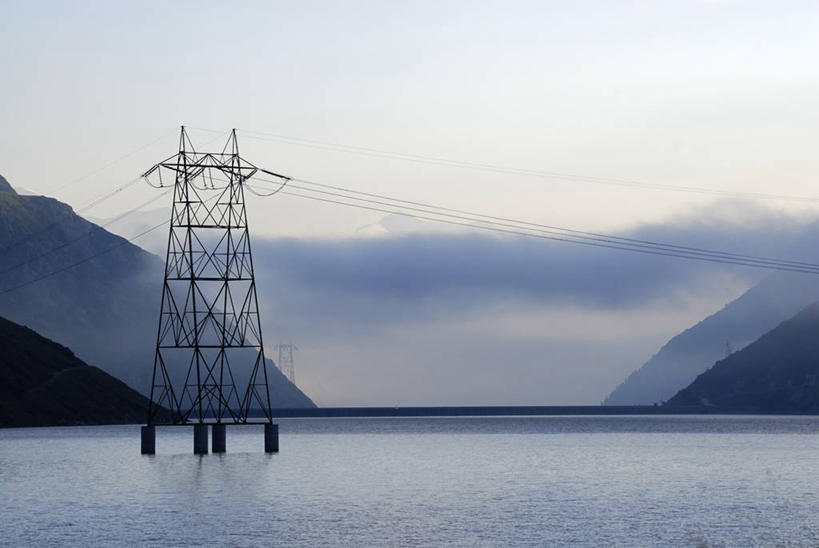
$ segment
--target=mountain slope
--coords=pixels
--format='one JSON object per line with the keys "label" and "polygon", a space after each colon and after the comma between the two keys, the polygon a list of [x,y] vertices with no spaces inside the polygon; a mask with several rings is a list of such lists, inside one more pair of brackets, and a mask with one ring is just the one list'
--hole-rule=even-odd
{"label": "mountain slope", "polygon": [[814,412],[819,411],[819,304],[815,303],[775,328],[744,349],[719,361],[711,368],[697,377],[695,381],[668,401],[668,405],[711,405],[727,408],[742,408],[759,412]]}
{"label": "mountain slope", "polygon": [[[18,195],[4,178],[0,177],[0,315],[30,327],[48,338],[70,347],[82,359],[95,365],[145,394],[149,391],[154,355],[159,304],[164,266],[162,260],[75,214],[69,206],[49,197]],[[276,407],[315,407],[314,403],[268,361],[272,405]],[[62,268],[59,274],[28,285],[20,286]],[[85,261],[69,269],[76,261]]]}
{"label": "mountain slope", "polygon": [[0,317],[0,346],[4,350],[0,354],[0,426],[26,426],[129,423],[143,422],[147,414],[148,399],[106,373],[81,361],[67,348],[45,338],[29,329]]}
{"label": "mountain slope", "polygon": [[740,348],[752,342],[784,320],[794,315],[808,303],[819,299],[819,286],[813,276],[787,273],[775,273],[766,278],[720,310],[672,339],[644,365],[633,373],[605,399],[604,405],[646,405],[663,402],[691,383],[695,378],[717,360],[724,356],[726,340],[735,348]]}

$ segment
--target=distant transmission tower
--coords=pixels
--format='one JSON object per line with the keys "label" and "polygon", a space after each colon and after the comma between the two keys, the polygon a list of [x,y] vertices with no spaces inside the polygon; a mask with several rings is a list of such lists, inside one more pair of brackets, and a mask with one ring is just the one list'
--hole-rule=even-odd
{"label": "distant transmission tower", "polygon": [[729,340],[726,340],[725,345],[725,356],[726,358],[732,354],[733,350]]}
{"label": "distant transmission tower", "polygon": [[298,347],[291,343],[280,344],[275,347],[278,353],[278,361],[276,362],[281,372],[289,379],[291,383],[295,384],[295,369],[293,355],[294,350],[298,350]]}
{"label": "distant transmission tower", "polygon": [[[221,423],[246,423],[251,412],[260,413],[272,424],[271,405],[244,194],[244,182],[259,171],[282,178],[283,183],[288,179],[256,167],[240,157],[235,129],[221,152],[207,153],[195,151],[183,126],[180,137],[178,153],[150,169],[145,175],[148,181],[155,180],[161,186],[172,183],[174,190],[152,382],[148,424],[203,424],[206,419]],[[163,408],[171,411],[167,418]]]}

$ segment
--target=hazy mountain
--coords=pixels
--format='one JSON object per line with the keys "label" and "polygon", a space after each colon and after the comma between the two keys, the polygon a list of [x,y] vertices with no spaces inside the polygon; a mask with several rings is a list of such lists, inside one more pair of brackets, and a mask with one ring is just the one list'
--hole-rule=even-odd
{"label": "hazy mountain", "polygon": [[0,426],[25,426],[132,423],[144,421],[147,413],[148,399],[106,373],[81,361],[67,348],[45,338],[29,329],[0,317],[0,342],[3,351],[0,355]]}
{"label": "hazy mountain", "polygon": [[[123,239],[76,215],[68,205],[46,196],[19,196],[4,178],[0,177],[0,315],[30,327],[48,338],[70,347],[82,360],[96,365],[143,393],[149,390],[153,361],[163,269],[162,260]],[[276,407],[314,407],[313,402],[283,376],[268,359],[272,403]],[[58,275],[43,277],[58,270]]]}
{"label": "hazy mountain", "polygon": [[764,335],[744,349],[725,358],[697,377],[693,383],[668,401],[669,405],[711,405],[724,408],[742,408],[759,412],[819,412],[819,309],[819,303],[815,303]]}
{"label": "hazy mountain", "polygon": [[[106,226],[106,230],[114,234],[125,236],[142,233],[159,224],[166,221],[170,218],[170,212],[168,207],[145,210],[140,210],[128,216],[121,218],[114,217],[106,218],[99,218],[92,216],[85,216],[86,219],[95,224],[102,226]],[[164,257],[167,247],[168,234],[166,230],[155,230],[138,239],[139,247],[160,257]]]}
{"label": "hazy mountain", "polygon": [[668,399],[687,386],[717,360],[725,356],[727,340],[735,351],[752,342],[784,320],[792,316],[809,303],[819,299],[819,280],[810,275],[786,273],[776,273],[767,277],[721,310],[674,337],[644,365],[634,372],[605,399],[604,405],[631,405],[659,403]]}

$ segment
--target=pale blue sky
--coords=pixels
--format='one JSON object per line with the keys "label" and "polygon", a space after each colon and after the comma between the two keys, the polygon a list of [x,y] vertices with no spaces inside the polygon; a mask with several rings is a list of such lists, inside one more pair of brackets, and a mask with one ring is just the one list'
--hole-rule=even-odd
{"label": "pale blue sky", "polygon": [[[235,127],[300,137],[546,170],[716,188],[814,195],[813,137],[819,117],[819,78],[812,58],[819,49],[819,5],[811,2],[296,2],[3,2],[0,35],[2,65],[0,171],[15,183],[44,193],[173,130],[181,123],[218,131]],[[246,155],[272,169],[325,181],[355,182],[359,187],[591,228],[624,226],[661,219],[704,201],[702,197],[517,178],[381,160],[245,139]],[[174,148],[174,135],[59,195],[80,202],[133,175]],[[348,234],[352,227],[341,224],[326,229]],[[278,233],[288,228],[265,226],[265,232]],[[193,136],[204,142],[214,135],[204,132]],[[374,219],[363,213],[350,223]],[[99,216],[116,213],[114,203]]]}

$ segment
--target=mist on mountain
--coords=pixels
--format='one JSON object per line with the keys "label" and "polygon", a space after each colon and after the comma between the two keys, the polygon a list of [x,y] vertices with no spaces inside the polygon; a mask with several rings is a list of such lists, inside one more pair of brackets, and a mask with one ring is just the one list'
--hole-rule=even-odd
{"label": "mist on mountain", "polygon": [[726,357],[716,363],[668,401],[670,406],[702,405],[728,409],[737,409],[748,412],[768,413],[819,412],[819,301],[805,308],[793,317],[786,320],[745,348]]}
{"label": "mist on mountain", "polygon": [[[84,361],[97,366],[144,394],[150,393],[164,265],[162,259],[80,217],[68,205],[50,197],[18,195],[5,179],[0,178],[0,315],[31,328],[47,338],[69,347]],[[314,403],[267,360],[273,407],[313,407]]]}
{"label": "mist on mountain", "polygon": [[741,349],[819,297],[819,285],[814,276],[792,273],[773,273],[719,311],[674,337],[641,367],[635,371],[605,399],[604,405],[647,405],[664,402],[690,383],[719,359],[725,356],[726,348]]}

